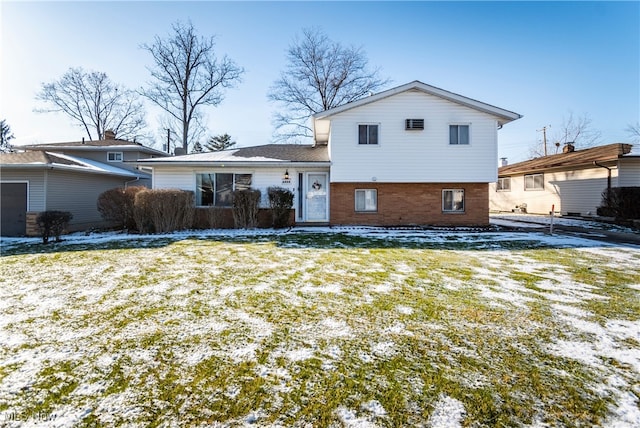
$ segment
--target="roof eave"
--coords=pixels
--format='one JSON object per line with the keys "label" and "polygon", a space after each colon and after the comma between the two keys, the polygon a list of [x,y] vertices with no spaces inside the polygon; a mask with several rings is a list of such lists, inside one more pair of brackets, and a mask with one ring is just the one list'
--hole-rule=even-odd
{"label": "roof eave", "polygon": [[1,169],[31,169],[54,170],[59,170],[77,172],[94,174],[116,176],[131,178],[150,178],[149,174],[122,171],[123,173],[111,171],[97,170],[79,166],[65,165],[53,163],[47,164],[38,164],[30,163],[28,164],[0,164]]}
{"label": "roof eave", "polygon": [[161,160],[151,161],[140,160],[134,163],[139,166],[150,167],[158,166],[191,167],[202,167],[229,168],[238,167],[242,168],[253,167],[298,167],[302,168],[323,167],[330,167],[332,162],[328,161],[317,162],[299,161],[260,161],[256,162],[244,161],[204,161],[200,160],[190,161],[159,161]]}

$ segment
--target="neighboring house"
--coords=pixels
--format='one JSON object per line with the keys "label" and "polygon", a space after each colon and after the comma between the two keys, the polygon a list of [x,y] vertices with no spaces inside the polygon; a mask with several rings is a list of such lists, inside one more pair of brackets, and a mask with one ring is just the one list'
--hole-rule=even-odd
{"label": "neighboring house", "polygon": [[4,236],[19,236],[36,234],[35,225],[35,218],[39,212],[50,210],[70,211],[74,216],[69,225],[69,231],[74,231],[106,226],[97,209],[97,198],[104,191],[113,188],[134,185],[151,186],[151,176],[149,172],[138,170],[135,165],[123,161],[155,156],[165,156],[165,153],[128,141],[115,139],[112,134],[108,140],[46,144],[21,147],[27,151],[12,153],[0,154],[0,234]]}
{"label": "neighboring house", "polygon": [[523,209],[530,213],[549,214],[552,208],[563,215],[595,216],[597,207],[602,204],[602,193],[610,187],[640,186],[640,156],[631,153],[632,145],[617,143],[575,151],[572,145],[567,145],[562,153],[538,158],[510,165],[500,167],[498,181],[490,185],[490,207],[492,211],[511,211]]}
{"label": "neighboring house", "polygon": [[311,145],[283,145],[275,144],[216,152],[157,159],[140,160],[137,165],[153,168],[153,188],[178,188],[195,192],[197,206],[231,206],[230,193],[235,189],[250,187],[260,189],[263,195],[262,207],[266,207],[266,189],[270,186],[285,187],[294,192],[295,219],[297,223],[348,225],[487,225],[489,221],[488,186],[497,179],[497,132],[504,124],[520,118],[519,114],[415,81],[315,115],[312,119],[315,143]]}

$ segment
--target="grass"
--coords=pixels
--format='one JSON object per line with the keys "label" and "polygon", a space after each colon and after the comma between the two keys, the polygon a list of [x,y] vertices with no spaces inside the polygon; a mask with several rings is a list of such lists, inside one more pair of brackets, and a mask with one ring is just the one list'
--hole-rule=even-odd
{"label": "grass", "polygon": [[[518,240],[450,233],[438,240],[415,233],[405,235],[322,233],[240,236],[217,239],[175,238],[56,246],[24,245],[4,249],[0,271],[0,336],[7,345],[0,348],[0,419],[38,423],[38,416],[56,417],[78,426],[200,426],[204,424],[279,426],[426,426],[444,396],[463,404],[462,426],[513,426],[545,423],[554,426],[599,426],[616,419],[621,395],[631,390],[638,399],[640,340],[629,325],[640,321],[638,250],[621,248],[559,248],[530,234]],[[572,356],[571,346],[580,346],[589,355]],[[599,343],[614,343],[605,350]]]}

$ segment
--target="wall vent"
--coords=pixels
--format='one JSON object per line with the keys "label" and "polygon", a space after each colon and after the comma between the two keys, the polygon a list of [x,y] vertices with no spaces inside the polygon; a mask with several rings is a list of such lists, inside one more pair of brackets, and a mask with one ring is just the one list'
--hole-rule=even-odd
{"label": "wall vent", "polygon": [[405,122],[405,129],[408,130],[424,130],[424,119],[406,119]]}

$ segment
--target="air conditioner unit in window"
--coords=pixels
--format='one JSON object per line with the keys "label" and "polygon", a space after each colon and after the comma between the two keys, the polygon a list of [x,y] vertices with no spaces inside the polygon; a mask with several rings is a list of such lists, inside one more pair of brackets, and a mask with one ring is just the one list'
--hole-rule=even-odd
{"label": "air conditioner unit in window", "polygon": [[408,130],[424,130],[424,119],[406,119],[405,122],[405,129]]}

